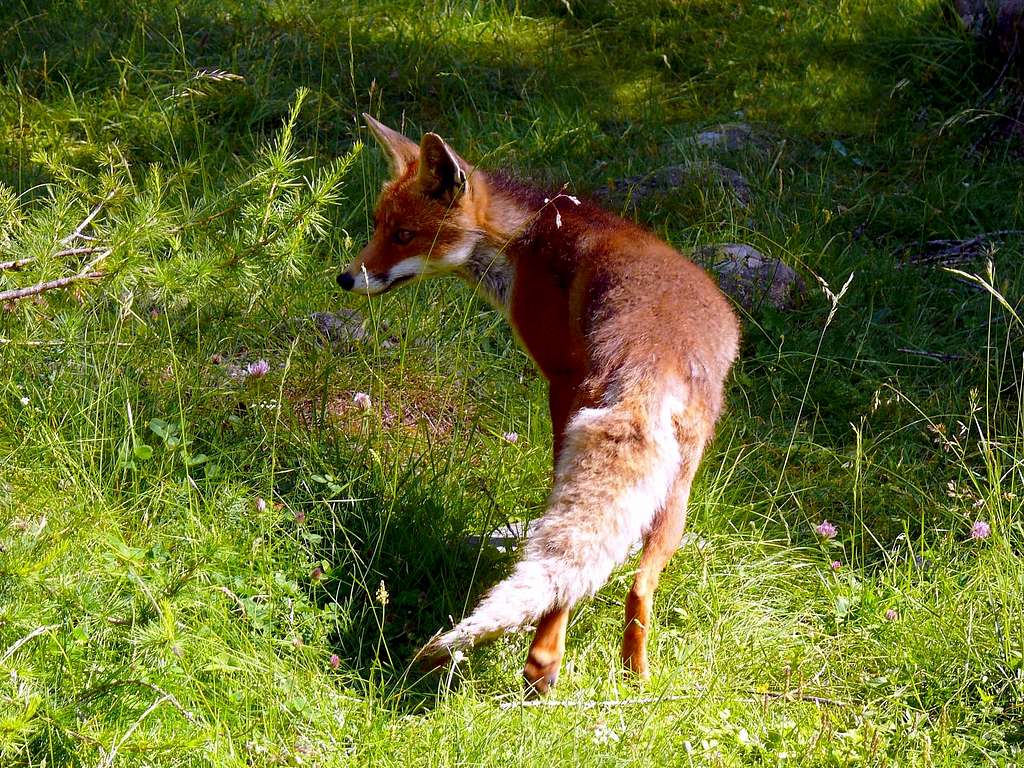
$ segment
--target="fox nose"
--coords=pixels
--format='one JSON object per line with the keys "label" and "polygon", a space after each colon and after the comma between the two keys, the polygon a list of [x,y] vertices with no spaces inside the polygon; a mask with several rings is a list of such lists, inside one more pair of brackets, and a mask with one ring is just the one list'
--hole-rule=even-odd
{"label": "fox nose", "polygon": [[347,271],[342,273],[337,276],[337,282],[341,288],[347,291],[352,290],[355,280]]}

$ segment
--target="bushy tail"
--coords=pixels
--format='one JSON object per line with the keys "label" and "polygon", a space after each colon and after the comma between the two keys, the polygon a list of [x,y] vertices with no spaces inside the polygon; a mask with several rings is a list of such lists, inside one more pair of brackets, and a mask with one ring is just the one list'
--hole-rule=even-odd
{"label": "bushy tail", "polygon": [[685,408],[686,392],[681,385],[673,389],[640,387],[611,406],[580,410],[569,423],[547,511],[526,544],[523,554],[510,576],[489,591],[471,615],[449,631],[434,637],[417,655],[424,662],[442,662],[453,651],[528,626],[555,608],[568,607],[599,589],[649,527],[667,495],[680,466],[681,456],[675,433],[675,419]]}

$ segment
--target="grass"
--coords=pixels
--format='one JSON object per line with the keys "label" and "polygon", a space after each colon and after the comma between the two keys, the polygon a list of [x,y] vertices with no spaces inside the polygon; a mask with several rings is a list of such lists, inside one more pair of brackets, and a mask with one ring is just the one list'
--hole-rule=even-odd
{"label": "grass", "polygon": [[[1008,766],[1020,763],[1024,706],[1024,596],[1020,234],[1001,237],[959,273],[903,264],[902,246],[1024,227],[1020,145],[998,138],[1007,91],[935,0],[878,3],[690,2],[445,3],[19,2],[0,8],[0,260],[34,258],[23,270],[0,272],[0,291],[74,273],[97,254],[52,255],[101,201],[87,247],[109,247],[104,279],[12,305],[0,314],[0,754],[2,765],[838,765]],[[615,657],[630,563],[573,616],[559,701],[623,701],[618,706],[522,708],[519,675],[528,638],[503,638],[442,675],[422,677],[408,666],[412,651],[501,575],[510,558],[464,539],[540,513],[549,479],[550,435],[543,383],[498,316],[455,281],[416,284],[369,302],[338,294],[333,278],[362,242],[385,166],[355,121],[365,109],[414,135],[435,129],[471,159],[585,193],[667,163],[711,157],[745,174],[755,197],[749,209],[715,190],[685,189],[638,207],[637,217],[678,246],[745,241],[801,270],[812,289],[795,311],[745,314],[743,355],[730,384],[729,407],[697,483],[690,521],[695,540],[674,558],[658,596],[649,683],[624,678]],[[745,120],[764,141],[723,155],[695,149],[688,138],[711,124]],[[362,313],[367,337],[331,347],[310,330],[309,314],[342,307]],[[813,276],[836,291],[854,274],[847,293],[833,304]],[[271,364],[263,378],[240,373],[259,358]],[[813,531],[826,518],[839,528],[831,542]],[[975,520],[992,525],[988,539],[970,540]],[[372,398],[367,412],[352,403],[358,391]]]}

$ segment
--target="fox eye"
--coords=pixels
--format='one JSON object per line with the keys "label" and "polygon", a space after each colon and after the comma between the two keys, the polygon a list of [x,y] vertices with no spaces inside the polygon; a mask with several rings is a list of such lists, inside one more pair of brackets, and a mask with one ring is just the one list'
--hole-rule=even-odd
{"label": "fox eye", "polygon": [[407,244],[414,238],[415,234],[412,230],[400,228],[393,233],[393,240],[399,244]]}

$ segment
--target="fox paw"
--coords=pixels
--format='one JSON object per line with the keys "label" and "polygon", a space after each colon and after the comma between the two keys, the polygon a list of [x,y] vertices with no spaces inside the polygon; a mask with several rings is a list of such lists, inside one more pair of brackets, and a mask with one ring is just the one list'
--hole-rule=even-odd
{"label": "fox paw", "polygon": [[556,661],[546,664],[539,664],[529,659],[523,671],[523,676],[525,684],[525,692],[528,698],[533,698],[545,695],[557,684],[560,668],[560,661]]}

